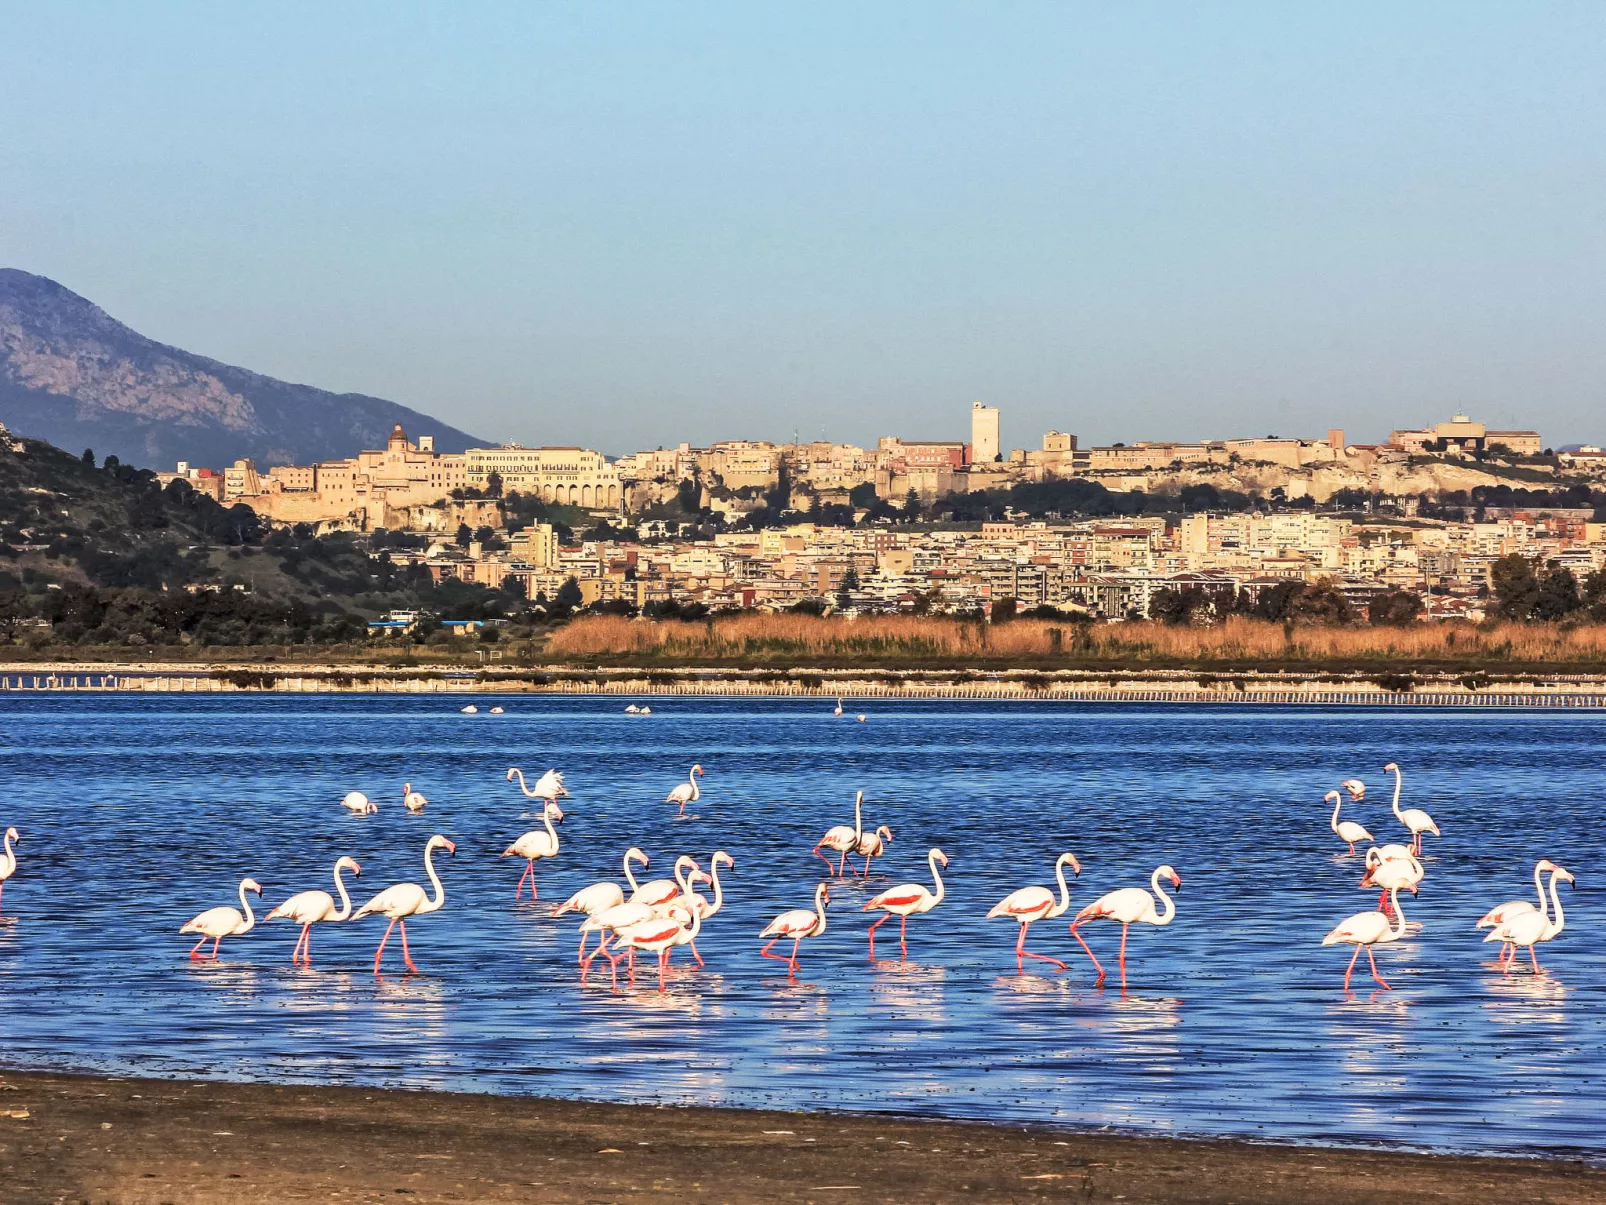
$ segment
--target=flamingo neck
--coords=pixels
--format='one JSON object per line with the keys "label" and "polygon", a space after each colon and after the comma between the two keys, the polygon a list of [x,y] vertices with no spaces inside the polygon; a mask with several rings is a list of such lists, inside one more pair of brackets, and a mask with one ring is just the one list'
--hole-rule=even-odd
{"label": "flamingo neck", "polygon": [[945,886],[939,872],[937,860],[934,853],[928,855],[928,865],[934,881],[935,887],[934,897],[932,903],[933,907],[943,899],[945,894]]}
{"label": "flamingo neck", "polygon": [[1554,920],[1546,924],[1545,931],[1547,938],[1551,938],[1563,932],[1565,922],[1564,913],[1557,891],[1558,870],[1554,869],[1550,873],[1549,891],[1550,895],[1550,901],[1554,914]]}
{"label": "flamingo neck", "polygon": [[1175,911],[1174,900],[1160,887],[1160,874],[1158,867],[1151,876],[1151,887],[1154,893],[1163,902],[1163,908],[1153,923],[1159,926],[1168,925],[1173,920]]}
{"label": "flamingo neck", "polygon": [[1389,940],[1396,941],[1405,936],[1406,928],[1406,923],[1398,898],[1399,890],[1397,886],[1390,890],[1390,903],[1395,919],[1389,931]]}
{"label": "flamingo neck", "polygon": [[628,852],[623,859],[623,868],[624,876],[629,884],[632,892],[633,893],[639,890],[639,884],[634,878],[631,865],[632,860]]}
{"label": "flamingo neck", "polygon": [[1400,807],[1400,803],[1402,784],[1402,775],[1398,767],[1393,771],[1396,780],[1394,789],[1392,807],[1393,814],[1398,818],[1403,819]]}
{"label": "flamingo neck", "polygon": [[428,845],[425,850],[424,859],[427,875],[434,890],[434,896],[417,910],[420,914],[438,910],[443,906],[445,898],[444,887],[435,870],[432,863],[433,845]]}
{"label": "flamingo neck", "polygon": [[1068,910],[1070,903],[1070,891],[1064,872],[1065,861],[1062,859],[1056,862],[1056,874],[1060,893],[1058,903],[1052,907],[1048,913],[1048,917],[1057,917],[1062,915]]}
{"label": "flamingo neck", "polygon": [[521,769],[517,768],[513,768],[510,772],[511,776],[517,779],[521,792],[528,797],[534,797],[534,793],[527,788],[526,781]]}
{"label": "flamingo neck", "polygon": [[862,823],[862,791],[856,792],[855,811],[855,823],[854,827],[855,841],[856,846],[863,836]]}
{"label": "flamingo neck", "polygon": [[1542,878],[1542,870],[1537,862],[1534,872],[1534,882],[1538,900],[1538,912],[1548,921],[1548,901]]}
{"label": "flamingo neck", "polygon": [[689,935],[688,940],[693,942],[699,934],[702,917],[700,911],[694,907],[690,909],[692,918],[688,931]]}
{"label": "flamingo neck", "polygon": [[552,843],[552,850],[554,854],[557,852],[559,841],[558,836],[554,827],[549,809],[543,807],[543,821]]}
{"label": "flamingo neck", "polygon": [[685,870],[688,859],[683,857],[676,862],[673,875],[682,896],[688,896],[692,895],[692,890],[685,877]]}
{"label": "flamingo neck", "polygon": [[341,908],[332,919],[336,921],[344,921],[348,919],[352,910],[352,905],[346,888],[341,877],[343,868],[337,861],[333,874],[334,880],[341,903]]}
{"label": "flamingo neck", "polygon": [[712,916],[721,909],[723,900],[717,860],[712,860],[710,871],[712,880],[713,900],[706,914]]}
{"label": "flamingo neck", "polygon": [[8,872],[14,872],[16,860],[12,847],[12,837],[8,831],[4,837],[3,854],[0,854],[0,866],[4,866]]}
{"label": "flamingo neck", "polygon": [[1342,796],[1338,793],[1334,793],[1335,803],[1330,824],[1331,831],[1338,833],[1339,818],[1342,805]]}
{"label": "flamingo neck", "polygon": [[255,916],[243,881],[239,889],[239,897],[246,920],[244,928],[237,931],[242,934],[251,930],[255,925]]}
{"label": "flamingo neck", "polygon": [[824,904],[824,899],[827,889],[825,884],[821,883],[817,888],[816,893],[815,908],[817,920],[814,932],[814,936],[822,935],[826,928],[826,912]]}

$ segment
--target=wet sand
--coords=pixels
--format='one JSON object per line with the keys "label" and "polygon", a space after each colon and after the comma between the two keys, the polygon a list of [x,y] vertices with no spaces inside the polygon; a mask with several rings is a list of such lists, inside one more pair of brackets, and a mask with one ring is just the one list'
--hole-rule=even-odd
{"label": "wet sand", "polygon": [[0,1075],[0,1199],[10,1204],[67,1201],[135,1203],[328,1201],[755,1202],[1091,1201],[1257,1203],[1295,1201],[1332,1205],[1413,1202],[1606,1202],[1606,1172],[1575,1162],[1472,1158],[1058,1132],[1048,1129],[745,1110],[589,1104],[569,1101],[409,1091],[168,1081],[11,1072]]}

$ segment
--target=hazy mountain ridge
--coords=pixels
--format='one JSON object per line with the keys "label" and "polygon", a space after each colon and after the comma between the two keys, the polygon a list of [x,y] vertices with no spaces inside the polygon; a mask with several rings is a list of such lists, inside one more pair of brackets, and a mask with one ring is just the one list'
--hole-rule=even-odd
{"label": "hazy mountain ridge", "polygon": [[93,303],[49,279],[14,269],[0,269],[0,418],[16,431],[68,448],[90,447],[133,463],[165,468],[178,458],[217,467],[249,455],[261,465],[310,462],[348,456],[364,447],[382,447],[394,423],[403,423],[410,437],[433,434],[440,450],[458,451],[482,440],[397,403],[360,394],[341,394],[273,378],[153,341],[112,318]]}

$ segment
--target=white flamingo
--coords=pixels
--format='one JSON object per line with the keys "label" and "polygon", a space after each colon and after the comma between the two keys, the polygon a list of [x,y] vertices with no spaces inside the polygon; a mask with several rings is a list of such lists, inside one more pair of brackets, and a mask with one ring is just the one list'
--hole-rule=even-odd
{"label": "white flamingo", "polygon": [[696,871],[700,869],[697,861],[688,855],[681,855],[673,865],[673,878],[652,880],[637,887],[627,902],[642,903],[654,909],[665,907],[679,897],[691,893],[685,878],[686,871]]}
{"label": "white flamingo", "polygon": [[433,898],[419,884],[410,882],[394,885],[376,895],[353,915],[352,920],[358,920],[370,915],[380,915],[389,919],[390,923],[376,951],[374,973],[378,975],[384,949],[392,930],[400,923],[404,962],[408,969],[416,973],[417,969],[410,958],[405,923],[407,918],[439,911],[445,902],[445,890],[432,864],[433,851],[442,847],[449,854],[455,854],[456,844],[443,835],[435,834],[426,843],[423,856],[427,876],[434,890]]}
{"label": "white flamingo", "polygon": [[303,927],[292,953],[292,963],[303,962],[310,967],[310,928],[316,922],[343,922],[351,916],[352,905],[341,877],[342,870],[349,869],[360,878],[361,869],[359,863],[349,856],[341,856],[334,865],[333,875],[340,901],[338,910],[333,896],[322,890],[308,890],[292,896],[268,913],[263,920],[290,919]]}
{"label": "white flamingo", "polygon": [[633,703],[627,705],[624,709],[624,713],[633,715],[639,714],[640,709],[638,705]]}
{"label": "white flamingo", "polygon": [[1019,935],[1015,949],[1018,969],[1023,971],[1023,959],[1029,957],[1050,963],[1061,970],[1067,969],[1067,964],[1060,960],[1025,950],[1024,945],[1029,927],[1035,921],[1063,916],[1070,906],[1070,890],[1065,878],[1064,867],[1070,864],[1075,875],[1079,876],[1080,865],[1073,853],[1065,852],[1058,857],[1054,869],[1059,888],[1059,896],[1057,902],[1052,890],[1039,886],[1029,886],[1016,890],[1002,900],[987,913],[987,919],[1005,917],[1019,922]]}
{"label": "white flamingo", "polygon": [[403,800],[404,806],[409,813],[418,813],[423,811],[428,802],[427,798],[422,793],[413,791],[410,782],[404,784],[404,791]]}
{"label": "white flamingo", "polygon": [[503,852],[502,857],[518,856],[527,860],[527,865],[516,887],[515,901],[520,898],[525,880],[529,880],[532,892],[532,902],[538,898],[534,869],[536,860],[555,856],[559,849],[559,837],[551,822],[556,818],[560,823],[565,817],[560,805],[553,801],[548,801],[543,808],[544,829],[535,829],[522,834]]}
{"label": "white flamingo", "polygon": [[16,855],[13,849],[13,843],[20,840],[20,832],[13,826],[7,828],[4,836],[3,851],[0,851],[0,895],[3,895],[4,884],[16,873],[18,863]]}
{"label": "white flamingo", "polygon": [[[1538,905],[1524,899],[1508,901],[1490,910],[1476,922],[1475,929],[1497,928],[1520,914],[1537,912],[1546,917],[1548,904],[1541,875],[1545,872],[1554,869],[1556,864],[1547,859],[1540,859],[1535,865],[1533,876]],[[1504,943],[1500,952],[1500,959],[1504,960],[1508,953],[1514,953],[1514,949],[1509,950]]]}
{"label": "white flamingo", "polygon": [[463,714],[477,714],[479,709],[476,705],[470,704],[461,708],[460,711]]}
{"label": "white flamingo", "polygon": [[928,866],[934,882],[935,890],[929,890],[921,884],[908,883],[893,887],[879,894],[864,904],[862,911],[881,910],[886,914],[869,926],[869,961],[875,963],[874,948],[875,930],[896,914],[900,919],[900,946],[905,960],[907,956],[906,932],[908,916],[929,912],[942,902],[945,895],[945,887],[937,866],[947,867],[950,859],[940,848],[932,847],[928,854]]}
{"label": "white flamingo", "polygon": [[501,706],[492,706],[489,713],[493,715],[500,715],[505,714],[505,708]]}
{"label": "white flamingo", "polygon": [[[699,966],[704,965],[695,948],[695,939],[700,930],[701,917],[695,910],[677,907],[673,915],[657,916],[618,931],[616,946],[624,948],[631,956],[629,972],[634,978],[634,953],[638,950],[657,954],[660,992],[664,989],[664,978],[671,951],[675,946],[689,944]],[[701,871],[696,874],[703,878],[709,877]]]}
{"label": "white flamingo", "polygon": [[1374,910],[1354,914],[1339,923],[1323,940],[1322,945],[1351,944],[1356,946],[1344,978],[1344,987],[1348,992],[1354,967],[1362,948],[1366,949],[1373,979],[1383,988],[1390,989],[1388,982],[1382,978],[1377,969],[1373,949],[1375,945],[1399,941],[1406,933],[1406,921],[1398,900],[1398,887],[1389,893],[1393,916]]}
{"label": "white flamingo", "polygon": [[[654,919],[658,915],[650,905],[629,900],[590,915],[579,927],[581,938],[581,966],[587,970],[599,954],[609,959],[610,965],[616,968],[618,957],[607,948],[611,939],[632,926]],[[598,944],[588,956],[583,953],[587,934],[594,932],[601,934]]]}
{"label": "white flamingo", "polygon": [[[589,918],[623,904],[625,900],[623,889],[616,883],[605,880],[593,884],[577,892],[552,912],[554,917],[573,911],[582,912]],[[631,847],[624,856],[623,863],[624,874],[634,892],[636,884],[631,871],[631,860],[638,860],[645,866],[648,862],[648,856],[639,848]],[[579,953],[579,961],[583,963],[587,933],[582,929]]]}
{"label": "white flamingo", "polygon": [[829,859],[820,852],[823,847],[842,854],[838,867],[834,868],[836,877],[842,878],[847,855],[855,850],[862,835],[862,811],[863,791],[856,791],[854,825],[836,825],[827,830],[811,852],[830,867]]}
{"label": "white flamingo", "polygon": [[836,717],[841,717],[844,713],[843,699],[838,697],[832,714]]}
{"label": "white flamingo", "polygon": [[1550,941],[1565,929],[1564,911],[1557,890],[1558,878],[1575,884],[1575,877],[1562,867],[1553,864],[1550,869],[1549,893],[1552,916],[1548,918],[1540,912],[1519,913],[1495,928],[1484,938],[1484,942],[1498,941],[1511,946],[1511,957],[1504,961],[1505,974],[1509,975],[1516,959],[1518,948],[1529,949],[1534,975],[1544,974],[1537,961],[1536,944]]}
{"label": "white flamingo", "polygon": [[712,902],[694,890],[689,895],[678,898],[674,903],[686,905],[705,920],[718,913],[723,907],[722,885],[719,876],[719,867],[722,863],[733,870],[735,865],[733,857],[723,850],[713,852],[710,861],[710,871],[706,874],[699,872],[690,876],[689,882],[695,883],[700,876],[711,884],[714,895]]}
{"label": "white flamingo", "polygon": [[[1082,946],[1098,972],[1096,984],[1104,983],[1106,973],[1079,932],[1079,926],[1096,919],[1110,919],[1122,924],[1122,938],[1118,957],[1123,990],[1126,986],[1125,951],[1130,924],[1144,923],[1160,927],[1170,925],[1175,915],[1175,902],[1160,886],[1160,879],[1170,879],[1174,890],[1180,891],[1181,879],[1171,865],[1160,865],[1151,876],[1151,892],[1138,888],[1119,889],[1100,897],[1079,911],[1069,929]],[[1156,906],[1156,895],[1163,904],[1163,911]]]}
{"label": "white flamingo", "polygon": [[1373,835],[1360,824],[1349,820],[1340,821],[1339,817],[1343,799],[1342,794],[1337,790],[1328,792],[1324,798],[1335,803],[1330,824],[1331,829],[1341,840],[1348,843],[1350,856],[1356,853],[1355,843],[1359,841],[1374,841]]}
{"label": "white flamingo", "polygon": [[377,812],[377,804],[360,791],[350,791],[341,800],[341,805],[355,814],[362,815],[373,814]]}
{"label": "white flamingo", "polygon": [[[830,897],[827,883],[822,881],[816,886],[814,910],[796,909],[779,914],[761,933],[759,937],[772,939],[761,949],[761,956],[789,963],[789,975],[795,975],[798,966],[797,955],[801,940],[822,935],[826,930],[826,910]],[[794,939],[794,950],[786,957],[770,953],[771,948],[778,940]]]}
{"label": "white flamingo", "polygon": [[890,826],[880,825],[872,832],[861,834],[855,846],[854,854],[865,857],[865,865],[861,876],[868,880],[872,858],[884,855],[886,844],[894,837]]}
{"label": "white flamingo", "polygon": [[1391,762],[1384,767],[1384,771],[1394,773],[1395,781],[1392,809],[1394,815],[1412,834],[1411,852],[1420,856],[1422,852],[1422,837],[1424,833],[1430,833],[1437,837],[1442,835],[1432,817],[1424,810],[1417,808],[1401,810],[1400,803],[1402,776],[1397,763]]}
{"label": "white flamingo", "polygon": [[506,775],[507,782],[517,779],[521,792],[527,797],[552,801],[571,795],[564,785],[564,775],[555,769],[549,769],[538,779],[534,788],[527,787],[523,772],[518,767],[510,767]]}
{"label": "white flamingo", "polygon": [[700,791],[697,780],[705,772],[699,764],[694,764],[691,768],[687,782],[679,784],[666,795],[665,802],[678,804],[680,809],[679,814],[684,816],[686,804],[700,800]]}
{"label": "white flamingo", "polygon": [[652,714],[652,710],[650,706],[642,706],[639,711],[638,714],[642,716],[649,716]]}
{"label": "white flamingo", "polygon": [[261,894],[263,888],[254,879],[246,878],[241,881],[239,888],[240,909],[229,906],[215,907],[202,912],[181,927],[180,934],[200,934],[201,938],[189,953],[190,959],[200,961],[208,958],[198,953],[207,940],[213,940],[213,949],[209,957],[213,961],[217,960],[219,943],[224,936],[243,935],[255,927],[255,918],[246,892]]}
{"label": "white flamingo", "polygon": [[1381,859],[1375,846],[1367,851],[1366,870],[1359,885],[1362,889],[1375,887],[1380,890],[1378,909],[1386,913],[1388,909],[1388,896],[1392,889],[1411,891],[1413,895],[1417,893],[1417,887],[1425,876],[1425,867],[1415,855],[1408,853],[1402,858]]}

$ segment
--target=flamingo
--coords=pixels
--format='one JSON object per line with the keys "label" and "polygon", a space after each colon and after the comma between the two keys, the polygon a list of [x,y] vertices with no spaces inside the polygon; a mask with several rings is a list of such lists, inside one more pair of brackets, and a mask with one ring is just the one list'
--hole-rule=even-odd
{"label": "flamingo", "polygon": [[1399,805],[1402,785],[1402,776],[1397,763],[1391,762],[1384,767],[1385,772],[1392,772],[1396,778],[1392,808],[1393,813],[1410,832],[1412,836],[1411,852],[1418,855],[1422,853],[1422,837],[1424,833],[1431,833],[1437,837],[1442,835],[1437,825],[1426,811],[1416,808],[1407,809],[1402,811]]}
{"label": "flamingo", "polygon": [[302,925],[302,931],[292,952],[292,962],[304,961],[305,965],[310,967],[310,928],[315,923],[330,921],[343,922],[351,916],[352,905],[341,877],[342,870],[349,869],[360,878],[360,863],[348,856],[343,856],[334,864],[333,877],[342,904],[337,911],[333,896],[322,890],[311,890],[297,893],[266,914],[265,920],[288,918]]}
{"label": "flamingo", "polygon": [[505,709],[501,706],[493,706],[490,710],[490,714],[497,715],[505,714]]}
{"label": "flamingo", "polygon": [[1023,958],[1029,957],[1050,963],[1061,970],[1067,969],[1067,964],[1059,960],[1025,950],[1024,945],[1030,924],[1038,920],[1056,918],[1064,914],[1069,908],[1070,894],[1063,869],[1068,863],[1079,877],[1080,865],[1074,854],[1065,851],[1054,864],[1060,891],[1058,902],[1049,889],[1033,885],[1016,890],[1002,900],[987,913],[987,919],[1006,917],[1019,922],[1019,935],[1016,947],[1018,969],[1023,971]]}
{"label": "flamingo", "polygon": [[461,714],[477,714],[479,710],[476,705],[470,704],[460,709]]}
{"label": "flamingo", "polygon": [[650,706],[643,705],[637,714],[644,716],[650,716],[652,713]]}
{"label": "flamingo", "polygon": [[834,717],[841,717],[844,713],[843,699],[838,696],[835,707],[832,713]]}
{"label": "flamingo", "polygon": [[843,877],[847,854],[855,850],[862,835],[862,809],[863,791],[856,792],[855,809],[855,820],[852,826],[836,825],[826,831],[812,852],[830,867],[829,859],[819,852],[823,847],[841,853],[841,859],[835,873],[838,878]]}
{"label": "flamingo", "polygon": [[[1140,888],[1124,888],[1105,894],[1082,909],[1070,925],[1070,932],[1083,947],[1098,973],[1095,985],[1104,983],[1106,973],[1079,932],[1079,927],[1090,920],[1108,918],[1122,924],[1122,937],[1118,959],[1121,972],[1122,988],[1126,987],[1125,951],[1130,924],[1137,923],[1165,926],[1171,924],[1175,914],[1174,900],[1160,888],[1160,879],[1169,878],[1175,891],[1180,891],[1181,879],[1170,865],[1160,865],[1151,876],[1151,893]],[[1163,902],[1163,912],[1157,909],[1155,895]]]}
{"label": "flamingo", "polygon": [[865,723],[867,719],[866,715],[860,712],[855,718],[857,723]]}
{"label": "flamingo", "polygon": [[1375,856],[1377,852],[1375,847],[1367,852],[1367,869],[1360,883],[1361,888],[1377,887],[1380,891],[1378,908],[1386,913],[1388,908],[1387,898],[1390,889],[1410,890],[1414,895],[1425,874],[1424,867],[1414,854],[1407,853],[1404,858],[1383,859]]}
{"label": "flamingo", "polygon": [[456,844],[443,835],[435,834],[426,843],[423,856],[426,872],[435,893],[431,899],[422,886],[411,882],[394,885],[379,893],[353,915],[352,920],[359,920],[370,915],[379,915],[389,918],[390,922],[376,952],[373,972],[378,975],[384,949],[392,930],[400,923],[404,962],[408,969],[416,973],[417,969],[410,957],[405,926],[405,919],[438,911],[445,903],[445,890],[432,864],[433,850],[444,847],[448,854],[455,854]]}
{"label": "flamingo", "polygon": [[[1475,923],[1476,929],[1497,928],[1520,914],[1536,912],[1546,916],[1548,903],[1541,877],[1545,871],[1555,869],[1555,864],[1548,859],[1540,859],[1535,865],[1533,878],[1538,902],[1537,907],[1526,900],[1515,900],[1504,903],[1489,911]],[[1503,943],[1500,955],[1502,962],[1509,952],[1514,954],[1514,948],[1510,952]]]}
{"label": "flamingo", "polygon": [[640,709],[638,705],[631,703],[624,708],[624,713],[633,715],[639,714]]}
{"label": "flamingo", "polygon": [[410,782],[404,784],[404,795],[403,800],[404,806],[409,813],[418,813],[423,811],[428,802],[427,798],[421,793],[413,791]]}
{"label": "flamingo", "polygon": [[1391,916],[1377,909],[1354,914],[1339,923],[1323,940],[1322,945],[1351,944],[1356,947],[1344,978],[1345,991],[1349,990],[1352,973],[1362,948],[1366,949],[1373,979],[1383,988],[1391,990],[1391,985],[1381,977],[1376,967],[1373,947],[1377,944],[1396,942],[1406,935],[1406,922],[1398,900],[1399,887],[1395,887],[1389,892],[1394,922],[1391,927]]}
{"label": "flamingo", "polygon": [[538,898],[534,870],[535,860],[555,856],[559,848],[559,838],[552,824],[554,818],[561,822],[565,816],[560,806],[555,801],[548,801],[543,808],[544,831],[540,829],[528,831],[515,840],[503,853],[501,857],[518,856],[527,859],[527,865],[516,887],[515,900],[519,899],[525,879],[529,880],[532,891],[532,902]]}
{"label": "flamingo", "polygon": [[570,795],[563,782],[563,773],[551,768],[541,776],[533,789],[527,786],[522,771],[516,767],[510,767],[506,775],[506,781],[513,781],[516,777],[522,793],[529,798],[536,798],[552,801]]}
{"label": "flamingo", "polygon": [[880,825],[873,832],[861,834],[854,850],[855,854],[864,856],[866,860],[862,877],[869,878],[871,858],[885,854],[885,844],[892,839],[893,834],[890,826]]}
{"label": "flamingo", "polygon": [[255,918],[247,897],[247,891],[260,895],[263,889],[253,878],[242,879],[239,888],[240,910],[230,906],[215,907],[200,913],[180,928],[180,934],[201,934],[201,939],[189,952],[190,959],[200,961],[207,958],[198,952],[208,939],[214,940],[210,960],[217,961],[219,944],[223,936],[243,935],[255,927]]}
{"label": "flamingo", "polygon": [[17,867],[17,858],[12,847],[13,843],[20,840],[20,832],[13,826],[6,829],[4,837],[3,851],[0,851],[0,893],[3,893],[4,883],[15,874]]}
{"label": "flamingo", "polygon": [[1549,900],[1554,917],[1550,919],[1538,911],[1520,913],[1495,928],[1484,939],[1485,943],[1498,940],[1511,946],[1511,957],[1504,961],[1505,974],[1510,975],[1518,947],[1528,947],[1535,976],[1544,974],[1537,961],[1536,950],[1537,943],[1550,941],[1564,930],[1565,916],[1557,891],[1557,879],[1564,879],[1571,884],[1576,882],[1574,875],[1558,865],[1550,867]]}
{"label": "flamingo", "polygon": [[[580,911],[590,918],[623,904],[625,897],[622,889],[613,881],[600,881],[576,893],[552,912],[553,917],[572,911]],[[626,878],[635,889],[635,883],[629,866],[633,858],[647,864],[647,855],[638,848],[633,847],[626,852],[623,864]],[[585,946],[588,931],[582,928],[578,959],[581,964],[585,962]]]}
{"label": "flamingo", "polygon": [[665,798],[665,802],[679,804],[680,810],[679,815],[684,815],[686,804],[700,800],[700,791],[697,781],[698,776],[703,775],[704,771],[700,764],[694,764],[691,768],[687,782],[679,784],[671,790]]}
{"label": "flamingo", "polygon": [[341,805],[355,814],[364,815],[376,813],[378,809],[377,804],[360,791],[350,791],[341,800]]}
{"label": "flamingo", "polygon": [[705,920],[719,912],[723,906],[722,886],[718,876],[718,868],[722,862],[734,870],[735,860],[723,849],[712,853],[710,861],[710,872],[706,873],[699,871],[689,876],[689,881],[694,884],[700,879],[710,883],[714,892],[713,902],[693,890],[690,894],[678,898],[671,906],[679,905],[686,906],[695,911]]}
{"label": "flamingo", "polygon": [[[772,938],[760,951],[761,956],[789,963],[789,975],[795,975],[798,967],[797,954],[802,939],[820,936],[826,929],[826,908],[830,898],[828,884],[822,881],[816,886],[814,910],[802,909],[790,910],[778,915],[758,936]],[[794,939],[794,948],[788,958],[770,953],[771,947],[778,941],[787,938]]]}
{"label": "flamingo", "polygon": [[862,911],[881,909],[886,913],[869,927],[869,960],[874,963],[874,936],[876,929],[894,915],[900,916],[900,944],[905,960],[907,956],[906,932],[907,920],[910,915],[928,913],[944,899],[945,887],[938,871],[938,863],[947,868],[950,860],[942,850],[933,846],[928,853],[928,864],[935,886],[935,893],[916,883],[901,884],[881,893],[864,904]]}
{"label": "flamingo", "polygon": [[[607,948],[610,938],[635,925],[653,920],[657,915],[651,906],[641,902],[627,901],[588,916],[579,928],[581,939],[581,965],[587,971],[598,954],[608,958],[611,966],[616,968],[618,955],[611,953]],[[602,934],[598,944],[588,956],[583,953],[586,935],[593,932]]]}
{"label": "flamingo", "polygon": [[686,870],[696,871],[700,869],[697,862],[688,855],[682,855],[675,861],[672,879],[656,879],[637,887],[627,902],[642,903],[653,909],[658,909],[667,906],[679,897],[690,893],[684,875]]}
{"label": "flamingo", "polygon": [[[701,916],[696,910],[676,906],[674,915],[658,916],[617,931],[618,945],[626,947],[631,955],[630,974],[634,976],[634,951],[640,950],[658,954],[659,990],[664,990],[664,977],[671,951],[677,945],[689,944],[699,966],[704,965],[700,955],[696,955],[695,939],[700,930]],[[699,871],[694,877],[709,878],[704,872]],[[611,964],[616,968],[616,961]]]}
{"label": "flamingo", "polygon": [[1335,802],[1330,827],[1340,840],[1348,843],[1350,856],[1356,853],[1355,845],[1356,841],[1371,841],[1375,840],[1372,834],[1357,822],[1346,820],[1340,822],[1339,815],[1344,798],[1339,791],[1329,791],[1323,799]]}
{"label": "flamingo", "polygon": [[1355,778],[1351,778],[1342,781],[1340,786],[1349,793],[1352,802],[1362,802],[1365,797],[1365,785],[1363,781]]}

